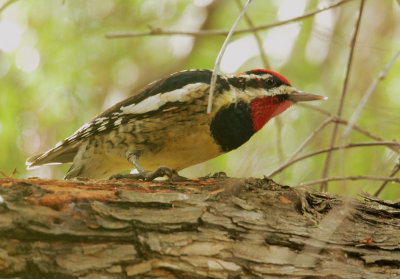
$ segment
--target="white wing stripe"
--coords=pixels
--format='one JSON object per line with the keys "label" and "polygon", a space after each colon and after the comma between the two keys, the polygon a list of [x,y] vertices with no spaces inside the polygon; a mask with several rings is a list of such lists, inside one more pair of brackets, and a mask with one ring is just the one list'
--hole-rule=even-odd
{"label": "white wing stripe", "polygon": [[179,102],[187,102],[193,99],[196,99],[204,95],[205,89],[209,87],[209,85],[204,83],[196,83],[188,84],[182,88],[174,90],[169,92],[161,93],[155,95],[147,98],[139,103],[130,105],[125,107],[121,107],[122,114],[141,114],[157,110],[164,105],[168,103]]}

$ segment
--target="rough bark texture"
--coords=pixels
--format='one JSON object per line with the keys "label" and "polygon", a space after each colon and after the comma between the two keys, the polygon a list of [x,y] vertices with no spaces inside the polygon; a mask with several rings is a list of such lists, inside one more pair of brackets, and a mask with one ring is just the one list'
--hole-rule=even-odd
{"label": "rough bark texture", "polygon": [[267,179],[211,179],[182,182],[96,181],[67,181],[32,179],[0,179],[0,278],[206,278],[275,278],[280,276],[287,278],[400,278],[400,204],[374,200],[363,201],[315,192],[306,188],[293,188],[278,185]]}

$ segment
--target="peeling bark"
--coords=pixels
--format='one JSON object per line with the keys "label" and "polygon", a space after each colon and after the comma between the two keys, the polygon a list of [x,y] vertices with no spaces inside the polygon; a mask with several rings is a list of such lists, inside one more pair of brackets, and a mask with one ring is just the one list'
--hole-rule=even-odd
{"label": "peeling bark", "polygon": [[293,188],[279,185],[268,179],[210,179],[181,182],[98,181],[84,180],[66,181],[34,179],[0,179],[0,278],[207,278],[275,278],[280,276],[290,278],[400,278],[400,204],[368,198],[364,201],[315,192],[307,188]]}

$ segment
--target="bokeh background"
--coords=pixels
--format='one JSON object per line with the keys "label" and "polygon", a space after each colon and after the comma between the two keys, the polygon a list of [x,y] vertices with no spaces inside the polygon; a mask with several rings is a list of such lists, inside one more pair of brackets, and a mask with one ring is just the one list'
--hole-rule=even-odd
{"label": "bokeh background", "polygon": [[[194,68],[213,68],[216,57],[224,40],[225,36],[147,36],[131,38],[109,39],[106,34],[126,31],[147,32],[149,27],[190,31],[219,29],[228,30],[241,11],[236,1],[230,0],[127,0],[49,1],[45,0],[25,1],[14,1],[0,12],[0,170],[7,174],[17,169],[15,177],[22,178],[36,176],[46,178],[62,178],[69,165],[45,166],[28,172],[25,168],[25,159],[29,156],[45,151],[111,105],[129,96],[148,83],[176,71]],[[294,23],[258,32],[272,69],[284,75],[295,87],[330,97],[328,101],[312,104],[336,114],[344,79],[352,35],[360,4],[359,0],[352,0],[338,7]],[[274,119],[242,147],[228,154],[182,171],[183,176],[196,177],[224,170],[228,175],[238,177],[250,176],[261,177],[268,174],[287,158],[327,117],[317,112],[296,106],[284,113],[280,119],[281,126]],[[361,22],[343,115],[348,120],[368,87],[400,47],[400,2],[395,0],[367,1]],[[359,118],[357,124],[385,140],[400,139],[400,60],[394,63],[385,80],[380,82]],[[330,176],[353,175],[370,175],[389,176],[399,155],[385,147],[366,147],[346,150],[342,159],[337,153],[333,154]],[[247,13],[256,26],[292,18],[335,2],[319,0],[254,0]],[[245,33],[233,36],[222,60],[220,70],[225,73],[234,73],[264,66],[253,33]],[[278,183],[294,185],[321,177],[326,155],[322,154],[297,163],[274,178]],[[380,181],[362,181],[329,184],[329,191],[353,196],[361,190],[372,193],[380,186]],[[328,147],[333,125],[329,125],[302,153]],[[381,195],[382,199],[400,199],[400,184],[389,183]],[[372,140],[354,131],[348,142],[364,142]],[[246,21],[242,20],[237,28],[248,28]],[[0,0],[0,7],[10,1]]]}

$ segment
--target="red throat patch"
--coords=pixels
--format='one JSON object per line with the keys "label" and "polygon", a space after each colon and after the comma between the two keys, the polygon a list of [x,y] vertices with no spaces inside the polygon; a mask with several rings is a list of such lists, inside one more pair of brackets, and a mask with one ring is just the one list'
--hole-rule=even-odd
{"label": "red throat patch", "polygon": [[250,111],[252,121],[253,129],[256,132],[262,128],[270,119],[278,115],[284,111],[293,103],[287,100],[283,101],[279,101],[278,97],[272,96],[273,97],[256,98],[251,104],[251,113]]}

